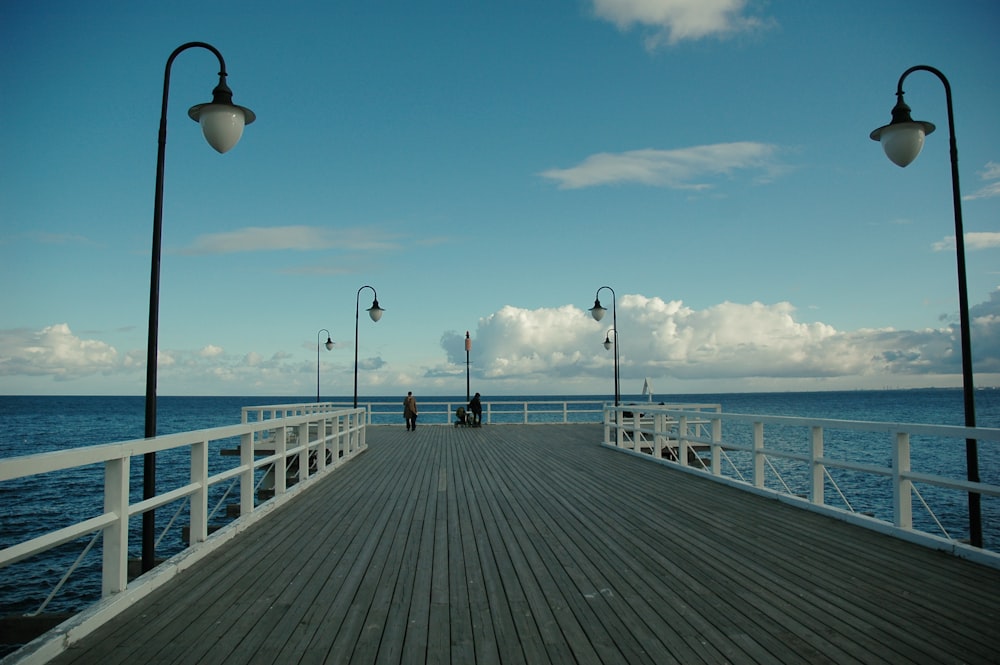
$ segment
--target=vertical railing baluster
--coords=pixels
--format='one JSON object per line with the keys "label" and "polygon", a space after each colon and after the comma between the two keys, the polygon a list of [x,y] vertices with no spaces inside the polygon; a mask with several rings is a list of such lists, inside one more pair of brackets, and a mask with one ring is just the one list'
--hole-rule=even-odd
{"label": "vertical railing baluster", "polygon": [[711,419],[711,471],[712,475],[717,476],[721,475],[721,456],[722,426],[722,418],[717,416]]}
{"label": "vertical railing baluster", "polygon": [[240,465],[242,469],[240,476],[240,516],[249,515],[254,508],[255,471],[254,466],[254,431],[250,431],[241,435],[240,454]]}
{"label": "vertical railing baluster", "polygon": [[275,452],[277,459],[274,465],[274,487],[275,497],[285,493],[286,487],[286,473],[287,466],[286,447],[286,427],[283,425],[278,425],[275,430]]}
{"label": "vertical railing baluster", "polygon": [[814,504],[819,505],[823,505],[825,501],[824,494],[825,468],[822,462],[822,458],[824,454],[824,446],[823,431],[822,427],[815,426],[811,428],[812,435],[810,463],[811,476],[810,501]]}
{"label": "vertical railing baluster", "polygon": [[129,475],[130,457],[108,460],[105,464],[104,497],[104,511],[114,513],[117,517],[116,521],[103,529],[102,582],[102,597],[124,590],[127,584],[128,559],[129,491]]}
{"label": "vertical railing baluster", "polygon": [[207,538],[208,528],[208,449],[209,451],[208,440],[203,440],[192,444],[190,448],[190,482],[199,486],[190,497],[190,505],[189,546],[203,541]]}
{"label": "vertical railing baluster", "polygon": [[309,424],[308,421],[300,424],[297,429],[297,445],[300,449],[298,456],[298,482],[306,480],[310,475],[310,461],[309,461],[311,449],[309,438]]}
{"label": "vertical railing baluster", "polygon": [[688,453],[689,449],[688,432],[688,420],[686,415],[683,414],[678,417],[678,445],[677,452],[678,462],[683,466],[688,466]]}
{"label": "vertical railing baluster", "polygon": [[666,432],[667,422],[667,417],[663,412],[659,412],[654,415],[654,435],[653,444],[655,447],[655,452],[654,456],[659,459],[663,459],[663,448],[667,440]]}
{"label": "vertical railing baluster", "polygon": [[910,438],[907,432],[897,432],[895,436],[895,444],[893,448],[893,498],[894,522],[897,527],[908,529],[912,529],[912,482],[905,476],[911,471],[910,450]]}
{"label": "vertical railing baluster", "polygon": [[765,487],[764,471],[765,465],[765,460],[763,451],[764,443],[764,427],[763,422],[757,421],[753,423],[753,482],[755,487],[761,488]]}

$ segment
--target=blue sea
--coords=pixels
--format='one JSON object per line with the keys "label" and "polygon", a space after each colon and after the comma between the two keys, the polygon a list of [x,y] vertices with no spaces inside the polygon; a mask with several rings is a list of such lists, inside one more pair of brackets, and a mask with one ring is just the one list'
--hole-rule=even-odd
{"label": "blue sea", "polygon": [[[144,397],[87,396],[0,396],[0,458],[142,438],[144,429]],[[655,395],[655,402],[721,404],[724,412],[872,421],[961,425],[965,422],[961,389],[906,390],[669,395]],[[51,525],[100,513],[102,468],[87,468],[49,481],[44,478],[0,483],[0,548],[51,530]],[[52,556],[40,557],[0,569],[0,616],[35,612],[87,543],[80,540],[57,549]],[[158,398],[158,434],[167,434],[239,423],[243,406],[312,402],[312,398],[276,397],[163,397]],[[45,608],[45,612],[75,612],[98,599],[100,594],[100,545],[99,540],[61,591]],[[976,392],[977,424],[983,427],[1000,427],[1000,390],[983,389]],[[361,405],[375,403],[376,423],[401,424],[401,395],[359,399]],[[1000,549],[1000,501],[984,500],[983,524],[985,545],[995,551]],[[484,396],[484,402],[591,400],[590,410],[607,400],[606,395],[548,396]],[[980,443],[980,474],[983,481],[1000,483],[1000,452]],[[158,455],[158,480],[188,473],[187,456]],[[441,410],[440,422],[446,422],[444,403],[463,405],[464,397],[419,397],[421,412]],[[158,545],[157,554],[168,556],[184,547],[176,528]],[[967,532],[963,494],[948,510]],[[132,490],[141,491],[141,461],[133,463]],[[158,529],[171,520],[172,512],[164,508],[157,512]],[[133,556],[139,557],[138,520],[133,520]],[[646,403],[647,396],[625,395],[622,403]],[[964,448],[959,459],[942,460],[942,466],[964,465]],[[213,473],[223,469],[221,455],[212,455]],[[574,417],[597,422],[600,414],[592,413]],[[350,398],[324,398],[327,402],[350,403]]]}

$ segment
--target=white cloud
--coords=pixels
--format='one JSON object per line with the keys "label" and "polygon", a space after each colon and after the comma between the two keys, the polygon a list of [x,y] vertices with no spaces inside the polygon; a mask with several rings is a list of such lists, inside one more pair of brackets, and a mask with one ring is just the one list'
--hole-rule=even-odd
{"label": "white cloud", "polygon": [[[727,381],[735,392],[748,379],[784,380],[851,379],[861,383],[873,377],[883,377],[881,385],[895,382],[890,376],[960,375],[958,336],[953,327],[917,331],[865,330],[844,332],[822,323],[803,323],[795,320],[795,308],[787,301],[775,304],[726,302],[698,311],[685,306],[682,302],[638,295],[622,295],[617,304],[621,380],[640,385],[644,376],[694,382],[715,379]],[[614,355],[601,344],[610,326],[608,319],[596,323],[587,312],[570,305],[555,309],[527,310],[509,307],[481,320],[474,336],[476,377],[505,384],[521,383],[537,386],[570,386],[587,378],[604,379],[612,373]],[[1000,371],[1000,343],[988,340],[1000,340],[1000,289],[990,300],[973,309],[977,369],[985,374]],[[464,365],[464,335],[453,333],[444,336],[441,343],[452,367]]]}
{"label": "white cloud", "polygon": [[644,40],[647,48],[654,49],[664,44],[673,45],[684,40],[693,40],[709,37],[723,37],[764,27],[767,22],[745,14],[747,0],[593,0],[593,9],[597,17],[614,23],[622,32],[637,24],[650,31]]}
{"label": "white cloud", "polygon": [[116,348],[98,340],[85,340],[74,335],[66,322],[49,326],[37,331],[18,329],[0,331],[0,376],[16,376],[20,375],[37,376],[49,375],[59,380],[67,380],[115,370],[120,364]]}
{"label": "white cloud", "polygon": [[376,227],[367,228],[341,229],[297,225],[273,227],[248,227],[227,232],[201,235],[188,247],[181,251],[186,254],[221,254],[243,252],[292,250],[301,251],[313,251],[329,249],[354,250],[380,250],[397,248],[396,237]]}
{"label": "white cloud", "polygon": [[621,183],[636,183],[645,185],[681,189],[703,190],[712,186],[705,179],[729,174],[738,170],[756,171],[766,178],[778,169],[774,156],[777,150],[776,146],[752,142],[736,142],[701,146],[672,150],[643,149],[621,153],[601,153],[590,156],[577,166],[564,169],[551,169],[541,172],[541,176],[558,182],[561,189],[573,189]]}
{"label": "white cloud", "polygon": [[[990,249],[1000,247],[1000,232],[975,232],[964,234],[966,250],[975,250]],[[932,248],[936,251],[955,251],[956,247],[955,240],[955,236],[948,236],[940,241],[933,243]]]}
{"label": "white cloud", "polygon": [[1000,196],[1000,164],[991,161],[987,163],[983,170],[979,174],[982,180],[989,182],[987,184],[971,194],[963,196],[963,200],[970,200]]}
{"label": "white cloud", "polygon": [[[693,388],[711,382],[716,391],[734,392],[766,386],[772,390],[817,389],[817,385],[851,388],[899,385],[959,385],[961,352],[955,324],[915,331],[883,330],[840,331],[824,323],[801,322],[792,303],[724,302],[702,309],[639,294],[622,294],[616,302],[622,392],[637,391],[645,377],[651,377],[660,390],[671,384],[676,392],[700,392]],[[602,390],[613,373],[614,355],[602,345],[612,323],[610,312],[600,323],[574,304],[551,308],[528,309],[507,306],[481,319],[473,332],[472,371],[478,390],[491,395],[592,393]],[[133,350],[121,356],[106,342],[78,338],[65,323],[35,331],[20,329],[0,331],[0,394],[25,394],[25,384],[46,393],[44,381],[58,380],[49,391],[57,394],[97,392],[114,383],[118,394],[136,394],[141,390],[144,353]],[[159,380],[161,394],[233,394],[310,395],[315,390],[316,360],[313,351],[230,354],[210,343],[199,349],[160,350]],[[402,366],[380,356],[362,359],[366,390],[389,394],[417,386],[423,394],[456,394],[459,374],[465,374],[464,331],[443,333],[439,349],[428,349],[420,364]],[[973,346],[976,354],[977,385],[995,385],[1000,379],[1000,292],[997,288],[988,300],[971,308]],[[353,362],[324,357],[324,384],[346,395]]]}

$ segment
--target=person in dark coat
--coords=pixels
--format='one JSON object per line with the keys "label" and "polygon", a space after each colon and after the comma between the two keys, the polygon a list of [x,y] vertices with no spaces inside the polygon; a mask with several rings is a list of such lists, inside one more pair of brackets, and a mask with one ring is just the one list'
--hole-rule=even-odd
{"label": "person in dark coat", "polygon": [[403,403],[404,418],[406,422],[406,427],[408,431],[415,431],[417,416],[417,406],[415,398],[411,392],[409,392]]}
{"label": "person in dark coat", "polygon": [[477,392],[468,404],[469,411],[473,414],[473,426],[481,426],[482,412],[480,393]]}

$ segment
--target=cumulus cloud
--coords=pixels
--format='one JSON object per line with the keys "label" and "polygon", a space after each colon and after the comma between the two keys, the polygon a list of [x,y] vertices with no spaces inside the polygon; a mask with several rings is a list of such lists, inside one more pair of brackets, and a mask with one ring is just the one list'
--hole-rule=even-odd
{"label": "cumulus cloud", "polygon": [[381,250],[398,248],[396,237],[383,230],[374,227],[342,229],[298,225],[271,227],[248,227],[227,232],[199,235],[190,246],[182,250],[182,253],[195,255],[284,250],[311,251],[330,249],[353,250]]}
{"label": "cumulus cloud", "polygon": [[[955,326],[915,331],[876,330],[840,331],[826,324],[797,322],[795,308],[789,303],[722,303],[697,311],[680,302],[639,295],[621,295],[617,305],[621,378],[641,381],[645,376],[686,380],[727,379],[738,385],[742,379],[803,379],[905,375],[956,375],[960,373],[960,340]],[[509,306],[481,320],[474,337],[476,376],[485,379],[541,385],[554,381],[577,381],[585,377],[605,377],[613,370],[613,352],[605,350],[602,343],[610,327],[607,320],[596,322],[583,310],[570,306],[553,309],[526,310]],[[1000,294],[995,292],[990,301],[973,308],[973,331],[977,370],[994,374],[1000,367]],[[453,365],[464,365],[463,334],[451,333],[442,337],[441,345]]]}
{"label": "cumulus cloud", "polygon": [[592,155],[576,166],[563,169],[550,169],[540,173],[542,177],[555,181],[561,189],[575,189],[612,184],[631,183],[679,189],[701,190],[711,188],[710,178],[729,175],[736,171],[751,171],[759,178],[768,178],[780,168],[775,160],[776,146],[752,142],[734,142],[668,150],[645,149],[618,153],[603,153]]}
{"label": "cumulus cloud", "polygon": [[[961,375],[960,334],[954,323],[920,330],[868,329],[842,331],[822,322],[803,322],[792,303],[724,302],[697,310],[681,302],[636,294],[618,294],[616,305],[621,381],[637,390],[646,377],[679,386],[676,392],[711,381],[730,393],[765,384],[770,389],[789,389],[822,381],[838,381],[841,387],[878,387],[886,385],[944,385]],[[590,394],[612,376],[615,355],[602,344],[614,324],[610,313],[599,323],[577,305],[528,309],[508,305],[480,319],[473,333],[472,372],[483,394]],[[312,394],[318,370],[314,353],[258,352],[227,353],[221,346],[209,344],[193,349],[161,349],[159,378],[162,394]],[[18,393],[28,379],[76,380],[83,389],[97,379],[120,378],[120,384],[141,388],[145,356],[141,349],[119,354],[111,344],[75,335],[67,324],[56,324],[39,330],[13,329],[0,331],[0,392]],[[359,359],[367,388],[392,393],[419,384],[423,393],[455,394],[456,376],[465,372],[464,330],[442,333],[438,355],[432,349],[419,365],[397,365],[381,356]],[[977,381],[991,376],[983,386],[1000,378],[1000,292],[1000,288],[970,309]],[[354,365],[324,359],[323,377],[350,376]],[[326,383],[343,392],[349,383]]]}
{"label": "cumulus cloud", "polygon": [[685,40],[694,40],[710,37],[724,37],[765,27],[769,22],[746,14],[747,0],[593,0],[593,11],[597,17],[615,24],[622,32],[638,25],[646,31],[644,42],[647,48],[651,50],[664,45],[673,45]]}
{"label": "cumulus cloud", "polygon": [[60,381],[111,371],[121,364],[115,348],[101,341],[83,339],[73,334],[66,322],[46,327],[38,331],[24,329],[0,330],[0,376],[16,376],[20,375],[37,376],[49,375]]}

